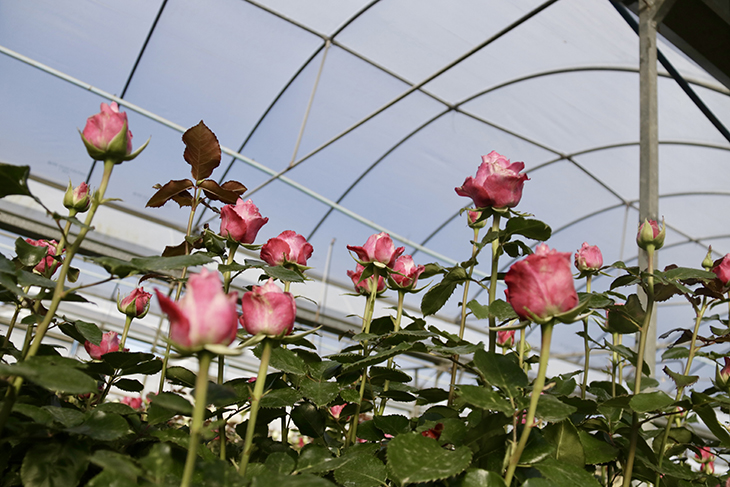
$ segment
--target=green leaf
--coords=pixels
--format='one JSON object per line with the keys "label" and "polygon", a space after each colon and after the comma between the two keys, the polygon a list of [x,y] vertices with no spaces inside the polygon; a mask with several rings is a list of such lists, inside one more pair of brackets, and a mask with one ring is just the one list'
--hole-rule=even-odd
{"label": "green leaf", "polygon": [[383,416],[375,416],[373,419],[374,425],[385,434],[389,434],[394,436],[411,431],[410,422],[407,417],[400,415],[385,415]]}
{"label": "green leaf", "polygon": [[292,406],[303,397],[299,391],[286,387],[288,388],[282,388],[269,391],[262,397],[260,404],[260,408],[279,408]]}
{"label": "green leaf", "polygon": [[139,392],[144,389],[144,385],[136,379],[119,379],[114,382],[114,386],[125,391],[132,392]]}
{"label": "green leaf", "polygon": [[250,487],[270,487],[275,486],[298,487],[333,487],[336,485],[323,478],[307,474],[297,475],[285,475],[267,471],[259,475],[255,475],[252,480]]}
{"label": "green leaf", "polygon": [[640,413],[645,412],[663,410],[674,403],[674,399],[673,399],[665,393],[661,391],[655,391],[657,392],[639,393],[630,398],[629,404],[633,410]]}
{"label": "green leaf", "polygon": [[115,471],[106,469],[92,478],[85,486],[88,487],[136,487],[138,484],[136,478],[132,478],[121,476]]}
{"label": "green leaf", "polygon": [[480,320],[489,318],[489,305],[486,306],[479,303],[474,299],[473,299],[467,303],[467,307],[471,310],[475,318]]}
{"label": "green leaf", "polygon": [[609,307],[608,317],[606,326],[607,332],[625,334],[636,332],[640,330],[644,320],[645,312],[636,294],[631,294],[623,306],[617,305]]}
{"label": "green leaf", "polygon": [[186,255],[166,257],[155,256],[134,258],[130,260],[137,268],[143,271],[152,271],[175,270],[190,267],[201,266],[213,262],[212,258],[202,253],[197,253],[190,255]]}
{"label": "green leaf", "polygon": [[[305,361],[292,351],[281,347],[274,347],[271,353],[270,366],[274,368],[290,374],[303,375],[307,374],[307,367]],[[260,358],[262,346],[258,346],[254,352],[256,356]]]}
{"label": "green leaf", "polygon": [[616,459],[618,454],[618,449],[611,445],[591,435],[587,431],[581,430],[578,432],[585,456],[585,465],[595,465],[607,463]]}
{"label": "green leaf", "polygon": [[580,467],[558,461],[551,458],[533,465],[544,477],[562,487],[600,487],[600,485],[593,475]]}
{"label": "green leaf", "polygon": [[310,472],[316,474],[326,472],[333,469],[334,467],[327,466],[335,460],[329,450],[321,446],[310,443],[304,446],[300,452],[297,464],[296,471],[301,473],[304,472]]}
{"label": "green leaf", "polygon": [[79,482],[89,463],[87,446],[71,438],[64,443],[48,439],[35,445],[27,451],[21,466],[21,477],[24,487],[76,487]]}
{"label": "green leaf", "polygon": [[65,427],[72,427],[80,424],[85,420],[85,415],[81,412],[74,409],[51,406],[43,406],[42,409],[52,415],[54,420],[55,421],[61,424]]}
{"label": "green leaf", "polygon": [[17,375],[48,389],[59,392],[71,394],[82,394],[98,391],[96,381],[82,371],[63,365],[61,360],[43,360],[51,357],[33,357],[23,362],[10,365],[0,364],[0,375]]}
{"label": "green leaf", "polygon": [[564,420],[559,423],[547,425],[542,431],[544,439],[555,448],[554,458],[560,462],[566,463],[582,467],[585,465],[585,456],[582,444],[576,427],[568,420]]}
{"label": "green leaf", "polygon": [[466,446],[459,447],[454,450],[447,450],[440,447],[438,442],[432,439],[424,437],[418,433],[400,434],[389,442],[387,450],[387,461],[388,469],[394,479],[403,484],[423,482],[429,482],[446,478],[461,473],[470,465],[472,457],[472,451]]}
{"label": "green leaf", "polygon": [[300,389],[304,397],[311,400],[315,404],[320,407],[324,406],[334,400],[338,396],[342,386],[335,382],[317,382],[307,379],[305,379],[300,385]]}
{"label": "green leaf", "polygon": [[387,473],[385,465],[374,456],[365,454],[361,455],[357,455],[349,462],[335,470],[334,476],[338,484],[344,487],[375,487],[385,484]]}
{"label": "green leaf", "polygon": [[386,380],[393,382],[407,383],[412,381],[412,377],[398,369],[393,369],[385,367],[380,367],[374,366],[369,371],[370,379],[371,383],[379,385],[383,383]]}
{"label": "green leaf", "polygon": [[195,387],[196,378],[196,374],[191,371],[190,370],[180,366],[170,366],[166,371],[166,379],[172,383],[176,385],[180,385],[191,388]]}
{"label": "green leaf", "polygon": [[383,362],[391,357],[402,353],[413,348],[414,344],[406,342],[403,342],[389,349],[350,364],[343,366],[340,375],[344,375],[352,372],[357,371],[376,364]]}
{"label": "green leaf", "polygon": [[188,415],[192,415],[193,411],[193,406],[188,400],[177,394],[170,392],[163,392],[156,395],[151,398],[151,403],[155,405],[176,413]]}
{"label": "green leaf", "polygon": [[697,269],[680,267],[677,267],[664,272],[664,276],[669,279],[683,280],[692,279],[713,280],[717,277],[714,272]]}
{"label": "green leaf", "polygon": [[128,369],[141,363],[149,361],[155,358],[154,354],[149,353],[116,351],[117,352],[110,352],[103,355],[103,361],[117,369]]}
{"label": "green leaf", "polygon": [[467,385],[458,385],[460,397],[466,402],[481,409],[490,410],[494,410],[502,412],[506,414],[512,414],[514,410],[511,404],[497,392],[487,388],[479,386]]}
{"label": "green leaf", "polygon": [[14,413],[19,413],[33,420],[34,422],[48,426],[52,426],[54,421],[54,416],[46,410],[39,407],[23,403],[14,403],[12,411]]}
{"label": "green leaf", "polygon": [[87,436],[93,439],[101,441],[112,441],[120,438],[130,431],[128,423],[122,416],[112,413],[100,411],[92,411],[81,424],[67,429],[66,432]]}
{"label": "green leaf", "polygon": [[500,473],[479,469],[469,469],[459,485],[459,487],[507,487]]}
{"label": "green leaf", "polygon": [[428,388],[417,391],[418,399],[418,405],[423,405],[427,404],[436,403],[447,400],[449,393],[445,390],[437,388]]}
{"label": "green leaf", "polygon": [[112,257],[107,257],[101,256],[99,257],[88,257],[88,259],[103,267],[109,274],[123,278],[143,271],[131,262]]}
{"label": "green leaf", "polygon": [[100,344],[104,333],[100,330],[96,324],[87,322],[80,320],[76,320],[73,324],[77,331],[83,336],[84,340],[96,345]]}
{"label": "green leaf", "polygon": [[720,441],[722,446],[726,448],[730,447],[730,435],[727,431],[718,421],[714,410],[709,406],[704,405],[700,406],[695,406],[693,409],[694,411],[708,428]]}
{"label": "green leaf", "polygon": [[22,237],[18,237],[15,241],[15,249],[17,257],[23,266],[30,267],[34,267],[42,261],[46,256],[48,251],[48,247],[42,246],[35,246],[25,241]]}
{"label": "green leaf", "polygon": [[304,282],[305,280],[303,276],[299,273],[295,271],[279,266],[268,266],[263,268],[264,272],[270,277],[277,279],[284,282]]}
{"label": "green leaf", "polygon": [[541,419],[548,422],[559,422],[564,420],[577,411],[577,408],[571,405],[565,404],[556,397],[548,394],[545,394],[540,396],[536,410],[536,416]]}
{"label": "green leaf", "polygon": [[674,372],[666,365],[663,370],[666,374],[670,376],[675,383],[678,388],[682,387],[686,387],[693,384],[699,380],[699,376],[689,375],[684,375]]}
{"label": "green leaf", "polygon": [[27,184],[27,180],[30,174],[30,166],[18,166],[2,163],[0,163],[0,199],[10,195],[18,195],[33,196],[30,191]]}
{"label": "green leaf", "polygon": [[457,285],[469,279],[464,268],[458,266],[451,268],[442,281],[429,289],[422,299],[421,308],[422,313],[426,316],[433,314],[440,310],[453,293]]}
{"label": "green leaf", "polygon": [[548,225],[541,221],[534,219],[529,219],[521,217],[517,217],[508,219],[504,232],[503,230],[503,241],[508,240],[510,236],[517,234],[524,236],[533,240],[544,241],[548,240],[550,238],[552,231]]}
{"label": "green leaf", "polygon": [[509,395],[513,397],[519,395],[521,389],[527,388],[528,383],[528,379],[526,375],[519,365],[510,357],[495,353],[486,352],[482,350],[477,350],[474,354],[474,364],[483,374],[488,383],[508,392]]}
{"label": "green leaf", "polygon": [[291,419],[303,435],[310,436],[316,438],[323,437],[326,423],[326,419],[323,413],[318,410],[312,403],[304,402],[293,409],[291,413]]}
{"label": "green leaf", "polygon": [[271,472],[288,475],[293,471],[296,465],[296,460],[290,456],[287,452],[272,452],[267,457],[264,464]]}
{"label": "green leaf", "polygon": [[496,299],[489,307],[489,312],[490,316],[494,317],[497,321],[502,322],[518,318],[517,314],[516,314],[512,305],[500,299]]}

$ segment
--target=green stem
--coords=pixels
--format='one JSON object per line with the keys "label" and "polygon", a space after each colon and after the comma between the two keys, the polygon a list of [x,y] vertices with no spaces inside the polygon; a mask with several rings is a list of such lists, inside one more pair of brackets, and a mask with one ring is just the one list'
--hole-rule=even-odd
{"label": "green stem", "polygon": [[[217,413],[217,417],[220,424],[219,429],[219,458],[222,460],[226,460],[226,446],[227,436],[226,438],[227,423],[224,417],[223,410],[219,410]],[[218,369],[217,380],[217,385],[222,385],[224,381],[225,363],[225,355],[218,355],[217,360]],[[227,271],[223,273],[223,285],[224,293],[228,295],[231,281],[231,271]],[[234,258],[239,244],[237,244],[230,247],[226,264],[230,265],[234,262]]]}
{"label": "green stem", "polygon": [[[692,336],[689,354],[684,373],[685,377],[689,375],[695,353],[697,349],[696,341],[700,325],[703,317],[709,305],[705,296],[703,298],[702,305],[696,313],[696,318]],[[676,415],[671,415],[667,418],[667,422],[658,453],[658,469],[662,466],[666,444],[671,430],[671,426]],[[675,401],[679,401],[683,397],[684,384],[678,387]],[[658,472],[654,485],[659,485],[660,475]]]}
{"label": "green stem", "polygon": [[4,338],[2,347],[4,348],[8,346],[10,337],[14,329],[21,306],[20,304],[16,304],[15,310],[10,322],[8,329]]}
{"label": "green stem", "polygon": [[[398,296],[397,313],[394,328],[394,332],[397,333],[400,329],[401,321],[402,319],[405,291],[399,289]],[[381,401],[380,407],[377,415],[382,415],[386,406],[387,398],[383,397]],[[393,366],[394,357],[390,357],[387,362],[387,368],[392,370]],[[389,390],[390,381],[386,380],[384,384],[383,391],[385,392]]]}
{"label": "green stem", "polygon": [[519,362],[520,368],[524,368],[524,354],[526,346],[526,327],[520,329],[520,334],[519,357]]}
{"label": "green stem", "polygon": [[[589,369],[590,349],[590,344],[588,334],[588,320],[586,317],[583,321],[584,339],[584,365],[583,378],[581,386],[581,399],[585,399],[585,395],[587,386],[588,373]],[[590,294],[591,293],[592,275],[588,275],[586,285],[586,292]]]}
{"label": "green stem", "polygon": [[[492,256],[490,280],[489,295],[489,306],[496,300],[497,281],[499,257],[499,238],[495,238],[492,242]],[[489,321],[490,325],[489,338],[489,351],[494,352],[496,348],[497,332],[495,329],[496,325],[496,319],[494,316],[490,316]],[[493,215],[492,233],[499,233],[500,216],[498,213]]]}
{"label": "green stem", "polygon": [[[464,284],[464,288],[462,300],[461,318],[460,323],[459,338],[463,339],[465,328],[467,313],[467,302],[470,283],[474,268],[474,264],[473,262],[468,271],[468,277]],[[448,404],[450,407],[453,403],[455,390],[454,389],[457,375],[459,355],[455,355],[453,358],[453,363],[451,371],[451,375],[448,399]],[[472,250],[472,259],[475,259],[479,251],[477,244],[480,228],[474,228],[474,238]]]}
{"label": "green stem", "polygon": [[534,422],[535,414],[538,402],[544,388],[554,322],[550,322],[541,326],[542,340],[538,373],[533,385],[530,398],[530,403],[525,422],[518,444],[511,457],[507,472],[505,478],[505,485],[510,485],[516,469],[529,437]]}
{"label": "green stem", "polygon": [[267,372],[272,350],[272,341],[268,338],[264,340],[262,353],[260,361],[260,365],[252,397],[251,398],[251,404],[244,446],[240,464],[239,472],[241,476],[245,476],[247,468],[252,451],[252,447],[257,415],[266,380]]}
{"label": "green stem", "polygon": [[[616,397],[617,372],[619,359],[618,358],[618,353],[614,350],[612,353],[612,397]],[[618,341],[619,337],[618,333],[613,333],[612,335],[614,348],[618,345]]]}
{"label": "green stem", "polygon": [[119,349],[120,351],[124,350],[127,336],[130,328],[131,323],[133,319],[131,316],[126,316],[125,327],[124,325],[123,334],[120,343]]}
{"label": "green stem", "polygon": [[189,487],[194,473],[197,456],[197,450],[207,405],[208,372],[212,359],[213,355],[205,351],[199,352],[199,371],[196,379],[195,396],[195,404],[190,433],[188,451],[182,480],[181,487]]}
{"label": "green stem", "polygon": [[[641,383],[648,330],[653,312],[654,304],[653,262],[654,258],[654,245],[647,245],[647,284],[646,288],[647,300],[647,307],[644,322],[640,331],[640,339],[636,365],[634,391],[634,395],[639,394],[641,390]],[[638,413],[634,412],[632,416],[632,424],[629,450],[624,471],[623,487],[629,487],[632,479],[633,468],[638,440],[638,433],[640,427]]]}

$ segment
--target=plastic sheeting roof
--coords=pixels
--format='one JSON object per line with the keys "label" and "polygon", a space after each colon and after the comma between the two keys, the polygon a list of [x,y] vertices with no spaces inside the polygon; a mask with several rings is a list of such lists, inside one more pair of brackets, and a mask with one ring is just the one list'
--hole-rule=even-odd
{"label": "plastic sheeting roof", "polygon": [[[524,161],[529,175],[518,210],[530,212],[553,226],[550,246],[571,253],[584,241],[601,246],[605,261],[636,261],[635,232],[638,217],[639,119],[638,38],[608,0],[504,0],[451,2],[446,0],[150,1],[0,0],[0,14],[0,102],[0,161],[29,166],[43,181],[33,187],[38,196],[58,197],[50,185],[85,180],[91,165],[76,132],[108,93],[124,99],[136,147],[151,135],[150,147],[136,160],[116,167],[107,195],[124,199],[111,222],[98,223],[98,232],[151,254],[179,242],[189,214],[172,203],[161,209],[144,209],[155,184],[188,177],[179,130],[204,120],[224,146],[244,156],[242,161],[226,155],[213,177],[239,180],[255,192],[250,196],[270,222],[259,232],[260,243],[290,228],[308,237],[315,249],[312,275],[342,286],[314,284],[298,290],[327,307],[322,313],[340,316],[361,312],[361,301],[341,294],[350,290],[345,271],[355,267],[345,245],[360,245],[376,230],[322,202],[332,201],[354,214],[454,262],[469,258],[472,233],[458,213],[469,201],[456,195],[453,189],[475,172],[482,155],[495,150],[515,161]],[[668,225],[666,248],[660,252],[659,262],[698,267],[710,243],[718,256],[730,251],[730,173],[727,169],[730,145],[660,67],[659,89],[660,211]],[[660,38],[659,47],[719,119],[730,125],[730,98],[725,87]],[[690,324],[691,311],[669,303],[659,308],[659,332]],[[580,339],[567,339],[556,345],[557,353],[579,352]],[[458,312],[455,297],[439,315],[451,322]],[[38,68],[37,62],[79,82],[80,86]],[[216,216],[208,212],[196,221],[217,228]],[[438,260],[420,250],[414,257],[420,263]],[[173,128],[137,112],[141,110],[172,123]],[[280,172],[298,188],[270,176]],[[90,174],[92,187],[101,175],[99,167]],[[474,334],[486,325],[473,321]],[[297,188],[320,194],[319,200]],[[8,50],[28,58],[24,63]],[[608,279],[595,282],[605,289]]]}

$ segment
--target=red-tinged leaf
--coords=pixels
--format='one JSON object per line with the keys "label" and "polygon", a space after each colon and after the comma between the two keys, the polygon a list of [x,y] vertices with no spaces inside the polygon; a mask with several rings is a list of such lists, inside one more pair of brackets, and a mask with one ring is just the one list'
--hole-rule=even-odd
{"label": "red-tinged leaf", "polygon": [[180,208],[187,206],[192,208],[193,200],[193,195],[186,190],[172,197],[172,200],[178,204]]}
{"label": "red-tinged leaf", "polygon": [[176,246],[166,246],[161,256],[164,257],[169,257],[182,255],[186,255],[186,242],[182,242],[182,243]]}
{"label": "red-tinged leaf", "polygon": [[221,159],[221,151],[219,142],[214,133],[201,121],[199,124],[187,130],[183,135],[182,139],[186,146],[183,157],[191,166],[191,171],[193,178],[197,181],[208,178],[212,174],[213,170],[219,166]]}
{"label": "red-tinged leaf", "polygon": [[223,188],[214,181],[209,179],[206,179],[199,184],[199,187],[202,188],[205,194],[208,198],[228,204],[235,204],[239,197],[238,193]]}
{"label": "red-tinged leaf", "polygon": [[184,206],[178,199],[185,199],[183,193],[187,194],[192,202],[192,196],[186,191],[189,189],[194,187],[194,183],[188,179],[183,180],[171,180],[163,186],[159,188],[157,192],[153,195],[147,203],[145,207],[151,207],[155,208],[163,206],[168,200],[173,199],[182,206]]}
{"label": "red-tinged leaf", "polygon": [[234,180],[230,180],[221,184],[221,187],[224,189],[235,192],[240,196],[246,192],[247,188],[246,186],[239,182]]}

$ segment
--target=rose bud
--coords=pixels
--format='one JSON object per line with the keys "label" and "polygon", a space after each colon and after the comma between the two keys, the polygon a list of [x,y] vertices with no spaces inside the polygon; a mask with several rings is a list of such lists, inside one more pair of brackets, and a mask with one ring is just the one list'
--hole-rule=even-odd
{"label": "rose bud", "polygon": [[360,261],[365,264],[376,262],[383,264],[388,267],[392,268],[397,258],[402,254],[405,249],[404,247],[395,248],[394,244],[389,234],[382,232],[382,233],[370,235],[363,247],[347,245],[347,249],[356,253]]}
{"label": "rose bud", "polygon": [[262,217],[257,207],[250,199],[245,202],[239,198],[235,205],[225,205],[221,210],[221,226],[220,235],[224,237],[229,237],[236,242],[244,244],[252,244],[255,240],[258,232],[262,226],[268,222],[268,218]]}
{"label": "rose bud", "polygon": [[592,273],[599,270],[603,265],[603,258],[600,249],[596,246],[589,246],[585,241],[579,250],[575,253],[574,260],[575,267],[581,272],[588,272]]}
{"label": "rose bud", "polygon": [[727,285],[730,284],[730,254],[726,254],[725,256],[716,263],[712,269],[712,271],[725,286],[729,286]]}
{"label": "rose bud", "polygon": [[344,404],[331,406],[329,409],[330,413],[335,420],[339,420],[341,412],[347,405],[347,403]]}
{"label": "rose bud", "polygon": [[650,245],[656,250],[660,249],[663,246],[666,232],[665,233],[666,228],[663,221],[661,230],[656,220],[645,220],[639,227],[636,239],[637,245],[646,251]]}
{"label": "rose bud", "polygon": [[[355,287],[356,292],[363,295],[370,295],[370,288],[372,281],[376,277],[372,275],[362,281],[361,278],[364,268],[361,264],[357,264],[355,271],[347,271],[347,274],[351,279]],[[378,276],[377,294],[380,294],[385,290],[386,286],[385,280],[382,276]]]}
{"label": "rose bud", "polygon": [[469,210],[467,213],[469,227],[474,228],[483,228],[487,223],[486,219],[478,221],[482,214],[483,213],[479,211]]}
{"label": "rose bud", "polygon": [[200,274],[192,275],[188,281],[186,293],[178,303],[156,290],[161,309],[167,315],[170,322],[170,338],[173,343],[184,349],[191,350],[199,349],[209,344],[229,345],[235,339],[237,328],[237,313],[236,309],[237,293],[225,294],[218,274],[203,268]]}
{"label": "rose bud", "polygon": [[95,345],[88,341],[85,341],[84,347],[92,359],[99,360],[106,353],[119,351],[120,340],[118,334],[112,331],[103,334],[102,339],[99,345]]}
{"label": "rose bud", "polygon": [[524,169],[524,162],[511,163],[508,159],[494,151],[482,157],[482,163],[479,167],[475,178],[467,177],[463,185],[455,189],[456,193],[461,196],[470,197],[477,208],[485,208],[489,207],[497,209],[511,208],[517,205],[521,199],[524,181],[530,179],[524,174],[519,173]]}
{"label": "rose bud", "polygon": [[73,210],[77,213],[84,213],[90,208],[91,202],[89,187],[85,182],[80,183],[76,188],[73,188],[70,180],[64,197],[63,204],[68,210]]}
{"label": "rose bud", "polygon": [[496,345],[505,348],[511,348],[514,344],[515,330],[504,330],[497,332],[497,336]]}
{"label": "rose bud", "polygon": [[242,313],[240,320],[242,327],[251,335],[263,334],[272,337],[279,337],[289,335],[292,331],[296,316],[296,305],[292,293],[282,291],[274,282],[271,277],[263,286],[253,286],[253,290],[244,294],[241,301]]}
{"label": "rose bud", "polygon": [[101,112],[89,118],[81,135],[83,141],[90,156],[95,160],[112,160],[115,164],[134,159],[146,147],[146,143],[136,151],[132,153],[132,134],[128,129],[127,116],[126,112],[120,112],[116,101],[109,104],[101,103]]}
{"label": "rose bud", "polygon": [[724,357],[725,364],[723,368],[716,367],[715,386],[719,389],[725,391],[730,391],[730,357]]}
{"label": "rose bud", "polygon": [[130,294],[123,298],[118,298],[117,303],[118,310],[129,317],[134,318],[143,318],[148,312],[150,304],[151,293],[145,292],[143,288],[140,287],[133,290]]}
{"label": "rose bud", "polygon": [[537,247],[535,253],[513,264],[505,276],[505,282],[508,288],[505,292],[507,300],[512,306],[518,316],[523,320],[546,320],[557,314],[561,314],[576,307],[579,301],[574,285],[570,263],[570,253],[564,253],[558,252],[541,243]]}
{"label": "rose bud", "polygon": [[58,243],[54,240],[43,240],[45,239],[35,240],[26,237],[25,241],[30,244],[37,247],[46,247],[47,251],[46,255],[33,269],[46,278],[50,278],[61,264],[61,262],[55,258],[56,254],[56,250]]}
{"label": "rose bud", "polygon": [[708,248],[708,249],[707,253],[701,264],[703,268],[707,271],[711,271],[711,270],[714,266],[714,261],[712,258],[712,249],[711,244]]}
{"label": "rose bud", "polygon": [[394,289],[412,291],[416,287],[419,275],[426,269],[423,265],[416,266],[411,256],[409,255],[404,255],[397,258],[392,270],[394,271],[389,274],[389,286]]}
{"label": "rose bud", "polygon": [[302,267],[306,266],[308,258],[310,258],[313,252],[313,246],[302,236],[291,230],[283,231],[278,237],[270,239],[262,246],[260,254],[261,259],[272,266],[286,266]]}

